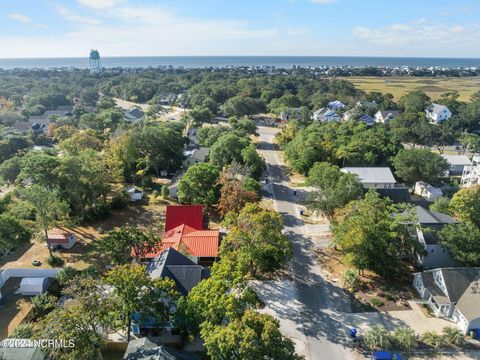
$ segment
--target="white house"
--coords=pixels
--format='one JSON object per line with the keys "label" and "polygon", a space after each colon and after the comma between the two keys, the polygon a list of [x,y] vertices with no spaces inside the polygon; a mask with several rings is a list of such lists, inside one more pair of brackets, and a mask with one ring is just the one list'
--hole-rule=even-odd
{"label": "white house", "polygon": [[448,175],[462,175],[464,171],[465,168],[472,165],[472,161],[466,155],[446,154],[441,154],[441,155],[448,163],[449,164]]}
{"label": "white house", "polygon": [[341,120],[341,117],[333,110],[326,108],[321,108],[313,113],[312,119],[315,121],[320,122],[326,122],[337,121],[337,122]]}
{"label": "white house", "polygon": [[69,249],[76,243],[77,239],[76,234],[62,231],[58,230],[52,230],[54,231],[48,233],[48,243],[50,244],[51,248],[55,248],[60,247],[60,248]]}
{"label": "white house", "polygon": [[351,173],[357,175],[364,188],[369,189],[371,188],[376,189],[387,189],[395,187],[396,181],[389,167],[346,167],[341,169],[341,171],[347,173]]}
{"label": "white house", "polygon": [[375,118],[375,122],[379,123],[386,124],[393,119],[399,116],[400,112],[397,110],[380,110],[375,113],[374,118]]}
{"label": "white house", "polygon": [[127,192],[129,199],[130,202],[134,202],[142,200],[144,195],[143,191],[134,186],[127,189]]}
{"label": "white house", "polygon": [[415,182],[414,190],[414,194],[415,194],[424,198],[427,200],[432,202],[443,196],[443,192],[440,188],[436,188],[429,184],[425,182],[420,181],[416,183]]}
{"label": "white house", "polygon": [[435,316],[453,321],[463,333],[467,333],[471,329],[480,328],[480,293],[478,290],[478,285],[480,281],[480,268],[438,268],[414,274],[414,287],[425,303],[433,312]]}
{"label": "white house", "polygon": [[442,105],[435,103],[433,103],[425,110],[426,116],[430,123],[435,124],[440,124],[452,117],[453,114],[447,106]]}

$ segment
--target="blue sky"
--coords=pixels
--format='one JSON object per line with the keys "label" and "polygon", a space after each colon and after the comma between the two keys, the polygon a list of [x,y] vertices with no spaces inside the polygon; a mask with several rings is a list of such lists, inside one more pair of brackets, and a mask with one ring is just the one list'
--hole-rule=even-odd
{"label": "blue sky", "polygon": [[98,48],[103,56],[224,55],[402,56],[480,57],[480,2],[475,0],[240,0],[11,0],[2,0],[0,4],[0,58],[85,56],[91,48]]}

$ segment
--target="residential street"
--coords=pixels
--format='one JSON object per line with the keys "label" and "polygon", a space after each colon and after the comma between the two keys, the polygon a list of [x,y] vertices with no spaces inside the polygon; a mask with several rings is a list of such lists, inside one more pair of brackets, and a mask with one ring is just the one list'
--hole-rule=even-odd
{"label": "residential street", "polygon": [[[321,269],[316,260],[313,252],[315,245],[314,241],[306,235],[306,228],[300,217],[300,210],[296,202],[296,198],[288,184],[286,175],[273,143],[274,136],[279,129],[264,127],[259,127],[260,141],[259,147],[267,163],[267,172],[269,180],[268,192],[273,196],[275,209],[284,216],[287,234],[293,243],[294,249],[294,257],[292,263],[292,268],[294,279],[291,290],[286,286],[277,286],[277,292],[281,291],[293,293],[294,298],[291,302],[296,304],[293,308],[285,309],[279,313],[273,311],[280,321],[296,327],[296,329],[289,329],[289,333],[296,333],[301,334],[301,339],[295,338],[298,348],[298,342],[304,342],[302,351],[307,359],[318,359],[341,360],[354,358],[344,324],[343,319],[346,313],[350,312],[348,299],[341,289],[333,284],[324,280],[321,275]],[[289,297],[284,294],[275,294],[281,298]]]}

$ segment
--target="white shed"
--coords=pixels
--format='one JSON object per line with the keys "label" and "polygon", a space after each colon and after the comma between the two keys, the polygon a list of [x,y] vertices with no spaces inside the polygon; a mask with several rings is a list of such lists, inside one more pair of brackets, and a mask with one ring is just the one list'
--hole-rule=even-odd
{"label": "white shed", "polygon": [[136,187],[132,187],[128,189],[127,188],[128,197],[129,195],[129,200],[130,202],[134,202],[142,200],[143,196],[143,191],[139,189]]}
{"label": "white shed", "polygon": [[28,296],[33,296],[38,295],[44,292],[49,286],[52,281],[48,278],[41,277],[37,278],[23,278],[20,283],[20,287],[17,293]]}
{"label": "white shed", "polygon": [[436,188],[429,184],[421,181],[420,181],[416,183],[415,182],[414,192],[415,194],[424,198],[429,201],[434,201],[443,196],[443,192],[440,188]]}

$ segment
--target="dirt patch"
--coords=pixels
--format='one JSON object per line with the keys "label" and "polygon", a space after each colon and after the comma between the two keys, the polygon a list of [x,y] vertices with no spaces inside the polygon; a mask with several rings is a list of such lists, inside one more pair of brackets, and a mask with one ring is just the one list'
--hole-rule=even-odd
{"label": "dirt patch", "polygon": [[353,287],[345,281],[345,273],[349,270],[353,269],[343,262],[341,251],[331,248],[317,250],[317,257],[327,279],[338,283],[350,296],[353,312],[378,311],[388,311],[409,310],[411,308],[407,301],[413,297],[409,273],[400,279],[392,281],[386,281],[372,272],[364,271],[361,275],[357,274],[356,280]]}

